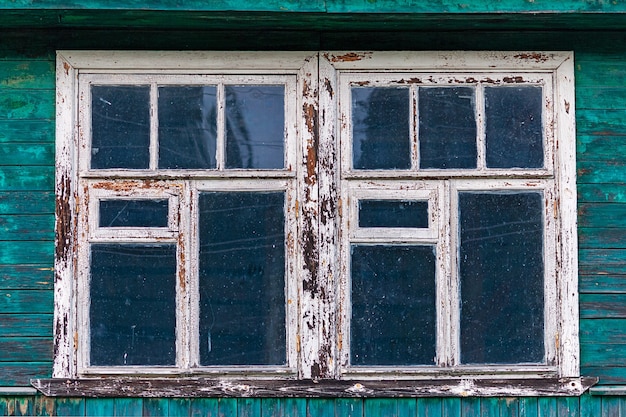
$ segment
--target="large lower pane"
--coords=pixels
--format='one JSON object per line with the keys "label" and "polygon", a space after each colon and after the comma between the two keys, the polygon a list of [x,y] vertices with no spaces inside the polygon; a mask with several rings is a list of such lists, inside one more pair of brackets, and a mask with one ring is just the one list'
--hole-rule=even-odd
{"label": "large lower pane", "polygon": [[474,87],[424,87],[419,89],[419,131],[420,153],[420,168],[427,169],[462,169],[477,168],[477,132],[475,112],[475,102]]}
{"label": "large lower pane", "polygon": [[352,164],[354,169],[409,169],[411,165],[410,138],[410,119],[411,115],[409,93],[409,88],[375,87],[353,87],[351,91],[352,97]]}
{"label": "large lower pane", "polygon": [[200,360],[202,365],[281,365],[286,363],[285,271],[284,192],[202,192],[199,198],[200,218],[199,222],[200,238],[199,278],[200,300]]}
{"label": "large lower pane", "polygon": [[435,248],[431,246],[385,245],[353,245],[351,249],[351,301],[352,305],[351,326],[351,364],[355,366],[364,365],[434,365],[436,336],[435,287]]}
{"label": "large lower pane", "polygon": [[285,119],[285,89],[283,85],[249,85],[245,86],[225,86],[226,104],[226,168],[261,169],[282,169],[284,165]]}
{"label": "large lower pane", "polygon": [[158,166],[162,169],[210,169],[216,167],[217,109],[216,93],[218,89],[214,86],[167,86],[158,88],[159,152],[159,159]]}
{"label": "large lower pane", "polygon": [[176,278],[176,246],[172,244],[91,244],[90,320],[91,349],[90,364],[96,366],[151,365],[174,365],[176,358],[176,316],[175,286]]}
{"label": "large lower pane", "polygon": [[537,86],[511,87],[485,87],[486,137],[486,159],[487,167],[494,168],[538,168],[543,167],[544,154],[543,149],[543,132],[542,111],[543,105],[542,88]]}
{"label": "large lower pane", "polygon": [[92,86],[91,91],[92,130],[91,147],[91,169],[119,168],[136,169],[147,169],[149,165],[150,121],[150,96],[150,86]]}
{"label": "large lower pane", "polygon": [[459,197],[459,214],[460,238],[459,259],[461,295],[461,361],[466,364],[481,363],[540,363],[544,361],[544,323],[543,198],[540,192],[460,192]]}

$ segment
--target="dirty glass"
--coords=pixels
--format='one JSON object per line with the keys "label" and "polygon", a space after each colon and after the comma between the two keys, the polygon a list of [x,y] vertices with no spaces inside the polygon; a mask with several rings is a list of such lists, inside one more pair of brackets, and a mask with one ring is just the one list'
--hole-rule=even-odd
{"label": "dirty glass", "polygon": [[164,199],[160,200],[150,200],[146,199],[138,200],[116,199],[118,200],[100,200],[99,207],[99,227],[168,227],[168,200]]}
{"label": "dirty glass", "polygon": [[233,169],[239,168],[250,169],[282,169],[284,165],[285,119],[285,89],[283,85],[252,85],[240,86],[230,85],[225,87],[226,113],[226,167]]}
{"label": "dirty glass", "polygon": [[419,130],[420,168],[427,169],[464,169],[477,168],[477,153],[475,107],[475,98],[474,87],[424,87],[419,89]]}
{"label": "dirty glass", "polygon": [[354,169],[411,169],[410,132],[410,97],[408,88],[382,87],[352,87],[352,164]]}
{"label": "dirty glass", "polygon": [[199,197],[200,216],[199,221],[200,244],[199,263],[200,316],[200,361],[202,365],[281,365],[286,363],[285,269],[284,192],[202,192]]}
{"label": "dirty glass", "polygon": [[358,207],[358,211],[359,227],[372,228],[372,227],[391,228],[428,228],[428,201],[406,200],[359,200]]}
{"label": "dirty glass", "polygon": [[158,88],[158,119],[159,123],[158,134],[159,152],[158,165],[159,169],[209,169],[216,168],[217,109],[216,94],[217,88],[213,86],[164,86]]}
{"label": "dirty glass", "polygon": [[544,299],[543,226],[542,222],[543,202],[542,194],[538,192],[460,192],[459,197],[460,246],[459,256],[461,303],[461,361],[466,364],[487,363],[539,363],[544,361]]}
{"label": "dirty glass", "polygon": [[91,86],[92,98],[92,122],[91,169],[123,168],[132,169],[145,169],[149,168],[150,120],[150,86]]}
{"label": "dirty glass", "polygon": [[153,365],[174,365],[176,358],[176,320],[175,316],[176,308],[176,246],[172,244],[124,244],[104,243],[91,245],[90,322],[90,337],[91,343],[90,364],[96,366]]}
{"label": "dirty glass", "polygon": [[522,87],[485,87],[486,139],[486,162],[488,168],[543,168],[544,155],[543,148],[543,132],[542,111],[543,105],[542,88],[537,86],[526,86]]}
{"label": "dirty glass", "polygon": [[351,329],[350,350],[352,365],[433,365],[435,356],[436,330],[435,299],[435,248],[431,246],[385,245],[352,245],[351,250],[351,298],[352,312],[350,324]]}

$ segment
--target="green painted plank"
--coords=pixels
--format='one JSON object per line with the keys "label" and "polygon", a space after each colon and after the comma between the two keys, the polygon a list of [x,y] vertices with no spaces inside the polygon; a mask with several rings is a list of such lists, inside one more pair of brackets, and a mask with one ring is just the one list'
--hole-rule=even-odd
{"label": "green painted plank", "polygon": [[626,294],[580,294],[580,316],[582,319],[587,318],[626,318]]}
{"label": "green painted plank", "polygon": [[114,402],[114,416],[125,417],[138,416],[142,416],[143,406],[143,398],[116,398]]}
{"label": "green painted plank", "polygon": [[55,89],[55,62],[46,60],[32,61],[22,60],[20,61],[0,61],[0,89]]}
{"label": "green painted plank", "polygon": [[34,378],[50,378],[52,367],[52,362],[13,362],[15,363],[5,362],[0,368],[0,386],[19,386],[30,387],[30,380]]}
{"label": "green painted plank", "polygon": [[397,399],[396,398],[397,415],[403,417],[417,417],[417,408],[416,399],[412,398],[401,398]]}
{"label": "green painted plank", "polygon": [[114,415],[115,405],[115,400],[111,398],[86,398],[85,401],[85,416],[102,417],[110,417]]}
{"label": "green painted plank", "polygon": [[234,398],[218,398],[218,417],[237,417],[237,400]]}
{"label": "green painted plank", "polygon": [[45,214],[43,215],[7,215],[0,217],[0,241],[31,241],[35,240],[50,241],[54,241],[54,228],[55,218],[53,214]]}
{"label": "green painted plank", "polygon": [[55,139],[55,128],[54,121],[50,120],[2,120],[0,117],[0,143],[54,143]]}
{"label": "green painted plank", "polygon": [[626,228],[612,228],[578,228],[579,240],[579,248],[590,249],[622,249],[626,248]]}
{"label": "green painted plank", "polygon": [[[261,417],[262,413],[261,412],[261,399],[253,398],[238,398],[238,407],[239,417]],[[306,401],[305,404],[306,407]]]}
{"label": "green painted plank", "polygon": [[190,399],[182,398],[170,398],[169,401],[169,417],[189,417],[190,413]]}
{"label": "green painted plank", "polygon": [[626,213],[626,204],[620,203],[583,203],[578,205],[578,219],[580,227],[615,228],[626,228],[626,216],[623,214]]}
{"label": "green painted plank", "polygon": [[0,191],[0,215],[21,214],[54,214],[55,210],[55,197],[54,192],[50,191]]}
{"label": "green painted plank", "polygon": [[0,165],[5,166],[13,165],[18,166],[28,165],[33,166],[53,166],[55,161],[54,154],[54,145],[49,143],[7,143],[0,147]]}
{"label": "green painted plank", "polygon": [[0,119],[53,119],[55,115],[55,94],[54,90],[16,90],[4,88],[0,88]]}
{"label": "green painted plank", "polygon": [[500,407],[497,398],[493,397],[489,398],[481,398],[481,417],[500,417]]}
{"label": "green painted plank", "polygon": [[579,291],[582,293],[626,293],[626,275],[581,275],[579,278]]}
{"label": "green painted plank", "polygon": [[579,161],[577,165],[577,179],[579,183],[621,183],[626,177],[626,161],[615,159],[608,163],[605,161]]}
{"label": "green painted plank", "polygon": [[602,397],[593,397],[588,393],[584,393],[580,398],[580,417],[596,417],[600,415],[601,411],[601,401]]}
{"label": "green painted plank", "polygon": [[541,417],[558,417],[558,411],[556,405],[556,399],[553,397],[543,397],[538,399],[538,412]]}
{"label": "green painted plank", "polygon": [[195,398],[191,399],[190,406],[191,413],[190,414],[191,417],[218,417],[218,402],[216,398]]}
{"label": "green painted plank", "polygon": [[622,183],[613,183],[611,184],[578,184],[578,201],[588,203],[594,202],[621,203],[626,203],[626,184]]}
{"label": "green painted plank", "polygon": [[600,417],[622,417],[621,410],[621,406],[620,408],[621,403],[620,398],[616,397],[608,396],[602,397],[602,406],[601,413]]}
{"label": "green painted plank", "polygon": [[6,397],[0,396],[0,415],[4,416],[8,416],[9,414],[8,412],[10,405],[13,401],[13,397]]}
{"label": "green painted plank", "polygon": [[[396,416],[399,416],[398,411],[396,406],[396,402],[394,399],[380,398],[368,398],[364,400],[364,417]],[[316,414],[322,416],[329,415],[327,414]]]}
{"label": "green painted plank", "polygon": [[167,417],[169,414],[169,403],[168,399],[164,398],[144,398],[142,403],[143,410],[141,416],[162,417]]}
{"label": "green painted plank", "polygon": [[588,86],[576,89],[576,110],[599,109],[603,110],[608,109],[626,109],[626,90],[623,86],[615,87],[604,86],[600,84],[592,87]]}
{"label": "green painted plank", "polygon": [[420,417],[441,417],[443,414],[443,400],[440,398],[419,398],[417,401],[417,415]]}
{"label": "green painted plank", "polygon": [[10,415],[21,416],[32,416],[34,408],[34,397],[15,397],[13,403],[13,411]]}
{"label": "green painted plank", "polygon": [[540,417],[538,413],[538,401],[537,397],[523,397],[519,399],[519,417]]}
{"label": "green painted plank", "polygon": [[626,345],[622,344],[610,344],[599,341],[594,342],[585,340],[581,340],[581,366],[607,367],[608,368],[616,366],[623,366],[626,355]]}
{"label": "green painted plank", "polygon": [[59,398],[56,402],[55,413],[59,416],[85,416],[85,399],[81,398]]}
{"label": "green painted plank", "polygon": [[596,86],[598,85],[610,87],[624,87],[623,80],[626,79],[626,66],[624,62],[600,61],[581,61],[577,55],[576,58],[575,73],[576,89],[587,86]]}
{"label": "green painted plank", "polygon": [[20,167],[14,166],[0,166],[0,191],[54,191],[54,166],[24,166]]}
{"label": "green painted plank", "polygon": [[579,397],[560,397],[556,399],[557,404],[558,416],[561,417],[579,417],[580,408],[579,403]]}
{"label": "green painted plank", "polygon": [[599,377],[599,384],[610,385],[626,385],[626,367],[624,366],[600,367],[602,366],[585,366],[581,368],[581,374],[590,377]]}
{"label": "green painted plank", "polygon": [[470,398],[464,398],[461,404],[461,415],[464,417],[482,417],[481,412],[481,398],[475,397]]}
{"label": "green painted plank", "polygon": [[38,395],[34,400],[34,415],[39,416],[55,416],[55,405],[56,401],[55,398],[42,396],[43,395]]}
{"label": "green painted plank", "polygon": [[0,265],[0,290],[5,289],[53,289],[53,266],[48,267],[40,265]]}
{"label": "green painted plank", "polygon": [[[334,416],[335,411],[334,408],[334,400],[325,398],[316,398],[308,400],[307,417],[319,417]],[[368,415],[366,410],[367,406],[367,400],[365,400],[364,409],[364,416],[367,417]],[[265,410],[263,410],[263,417],[266,417]],[[269,415],[274,416],[273,413]]]}
{"label": "green painted plank", "polygon": [[53,292],[46,290],[2,290],[0,293],[0,313],[6,314],[7,313],[51,313],[53,309]]}
{"label": "green painted plank", "polygon": [[[284,415],[291,417],[307,417],[307,400],[303,398],[284,398],[283,403]],[[339,417],[340,414],[336,412],[335,417]]]}
{"label": "green painted plank", "polygon": [[461,398],[447,398],[443,401],[442,408],[442,417],[456,417],[460,416],[461,410]]}
{"label": "green painted plank", "polygon": [[582,275],[626,275],[626,250],[620,249],[579,249],[579,273]]}
{"label": "green painted plank", "polygon": [[50,314],[26,314],[22,313],[14,314],[0,314],[0,337],[15,337],[19,336],[28,337],[52,337],[52,330],[53,316],[50,311]]}
{"label": "green painted plank", "polygon": [[37,241],[15,241],[8,244],[3,244],[2,251],[0,251],[0,265],[14,265],[27,264],[31,265],[40,264],[44,266],[50,266],[53,262],[54,245],[53,242]]}
{"label": "green painted plank", "polygon": [[626,136],[612,135],[600,135],[596,136],[592,135],[579,135],[577,138],[577,158],[578,162],[587,161],[611,161],[616,155],[626,151]]}
{"label": "green painted plank", "polygon": [[577,130],[578,134],[594,136],[622,136],[626,135],[626,112],[619,110],[577,110],[576,114]]}
{"label": "green painted plank", "polygon": [[0,362],[30,362],[28,361],[40,362],[51,361],[53,357],[52,337],[0,337],[0,352],[3,352],[0,356]]}
{"label": "green painted plank", "polygon": [[335,417],[363,417],[363,400],[355,398],[339,398],[335,400]]}

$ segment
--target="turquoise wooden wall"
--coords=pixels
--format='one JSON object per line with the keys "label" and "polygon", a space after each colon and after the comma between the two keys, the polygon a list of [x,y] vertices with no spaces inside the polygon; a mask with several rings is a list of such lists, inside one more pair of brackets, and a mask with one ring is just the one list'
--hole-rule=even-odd
{"label": "turquoise wooden wall", "polygon": [[[597,376],[603,385],[626,384],[626,31],[626,2],[575,0],[554,2],[536,1],[503,0],[496,3],[503,15],[494,14],[493,2],[472,2],[463,9],[461,2],[444,1],[335,0],[323,1],[188,1],[190,11],[158,12],[175,8],[179,1],[161,0],[142,11],[135,10],[142,1],[65,1],[61,11],[56,1],[0,0],[0,386],[28,386],[29,378],[50,376],[52,353],[54,184],[54,55],[56,49],[259,49],[264,50],[411,49],[575,50],[580,252],[581,363],[584,376]],[[626,416],[626,397],[585,395],[579,398],[459,399],[346,400],[262,399],[53,399],[40,396],[0,396],[0,415],[79,415],[264,416],[594,416]],[[522,10],[549,12],[541,15],[513,15]],[[166,32],[158,28],[167,21],[170,25]],[[588,12],[620,12],[609,16]],[[431,11],[433,15],[401,13]],[[97,10],[105,6],[118,12]]]}

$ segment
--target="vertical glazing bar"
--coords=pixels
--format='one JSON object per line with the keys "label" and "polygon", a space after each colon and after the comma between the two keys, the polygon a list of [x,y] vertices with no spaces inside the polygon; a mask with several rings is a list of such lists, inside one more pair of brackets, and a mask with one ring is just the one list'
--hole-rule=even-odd
{"label": "vertical glazing bar", "polygon": [[226,139],[225,112],[225,92],[224,83],[220,82],[217,87],[217,132],[216,155],[216,164],[217,170],[223,170],[225,166],[225,143]]}
{"label": "vertical glazing bar", "polygon": [[158,156],[159,152],[158,145],[158,87],[156,83],[152,83],[150,90],[150,160],[150,164],[149,166],[150,170],[154,170],[158,169]]}
{"label": "vertical glazing bar", "polygon": [[475,92],[475,100],[477,131],[477,170],[484,170],[486,166],[485,158],[486,150],[485,120],[485,101],[484,86],[481,84],[477,84]]}
{"label": "vertical glazing bar", "polygon": [[418,94],[417,96],[418,86],[412,85],[410,89],[411,103],[411,121],[410,125],[411,149],[411,170],[419,170],[419,141],[418,108]]}

